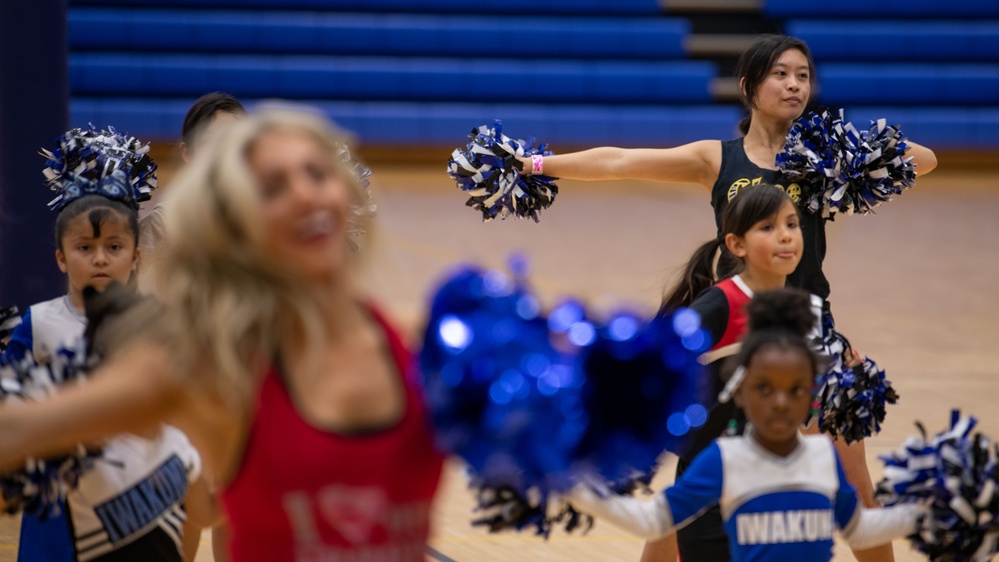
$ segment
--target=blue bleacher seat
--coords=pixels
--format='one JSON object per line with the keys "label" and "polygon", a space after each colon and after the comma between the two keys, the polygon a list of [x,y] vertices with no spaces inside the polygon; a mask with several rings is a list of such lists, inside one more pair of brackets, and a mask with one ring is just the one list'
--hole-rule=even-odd
{"label": "blue bleacher seat", "polygon": [[820,102],[835,105],[886,104],[899,105],[999,105],[999,65],[993,64],[842,63],[826,63],[817,65],[817,76],[821,85]]}
{"label": "blue bleacher seat", "polygon": [[912,108],[858,106],[846,109],[845,115],[848,120],[859,126],[869,126],[871,120],[885,118],[889,123],[901,125],[902,132],[909,138],[918,143],[937,149],[999,149],[999,107],[983,108]]}
{"label": "blue bleacher seat", "polygon": [[924,17],[947,18],[976,17],[999,17],[999,3],[995,0],[805,0],[764,0],[764,10],[767,15],[777,18],[810,17],[856,17],[905,18]]}
{"label": "blue bleacher seat", "polygon": [[[456,146],[464,142],[464,134],[474,126],[502,119],[507,131],[515,135],[533,135],[542,141],[552,143],[555,150],[597,144],[614,144],[624,146],[670,146],[707,138],[727,139],[736,136],[735,126],[742,113],[738,108],[727,106],[639,106],[418,103],[406,102],[340,102],[314,101],[310,104],[318,107],[341,125],[358,136],[362,144]],[[900,108],[896,106],[856,106],[846,108],[846,118],[862,128],[878,117],[900,125],[904,133],[914,141],[939,149],[999,149],[999,108]],[[80,127],[92,122],[96,126],[114,125],[124,132],[146,139],[176,139],[191,99],[78,98],[71,103],[71,125]],[[252,108],[256,103],[248,100],[247,105]]]}
{"label": "blue bleacher seat", "polygon": [[458,57],[487,56],[514,57],[668,59],[684,57],[683,39],[691,30],[687,20],[662,18],[626,18],[602,19],[565,17],[556,21],[518,16],[467,16],[293,12],[268,13],[264,19],[256,11],[206,11],[117,8],[77,8],[69,13],[69,41],[74,52],[83,50],[272,53],[313,53],[411,56],[447,56]]}
{"label": "blue bleacher seat", "polygon": [[824,20],[791,20],[785,24],[785,33],[805,40],[816,60],[871,61],[999,61],[999,21],[942,21]]}
{"label": "blue bleacher seat", "polygon": [[286,10],[293,9],[343,11],[446,13],[558,14],[578,15],[582,14],[597,15],[657,15],[662,12],[657,0],[530,0],[483,1],[471,3],[466,0],[423,0],[417,3],[410,0],[73,0],[73,6],[183,7],[204,8],[230,7]]}
{"label": "blue bleacher seat", "polygon": [[[328,101],[314,101],[309,104],[318,107],[343,127],[357,135],[362,144],[456,146],[465,142],[465,135],[474,127],[500,118],[509,132],[516,135],[533,135],[542,141],[552,143],[555,150],[597,144],[616,144],[624,146],[669,146],[706,138],[732,138],[735,134],[735,127],[742,110],[728,106],[642,106],[501,104]],[[88,122],[100,126],[112,124],[122,131],[147,139],[177,138],[185,112],[193,99],[136,99],[75,97],[71,105],[71,122],[73,126],[85,126]],[[251,100],[247,100],[248,108],[257,105]]]}
{"label": "blue bleacher seat", "polygon": [[582,61],[483,59],[427,59],[421,58],[213,55],[94,54],[84,53],[70,56],[70,86],[75,95],[166,96],[190,96],[213,90],[225,90],[244,97],[269,97],[376,100],[605,102],[612,103],[663,103],[670,102],[707,103],[711,101],[710,84],[717,71],[712,63],[693,61],[657,62]]}

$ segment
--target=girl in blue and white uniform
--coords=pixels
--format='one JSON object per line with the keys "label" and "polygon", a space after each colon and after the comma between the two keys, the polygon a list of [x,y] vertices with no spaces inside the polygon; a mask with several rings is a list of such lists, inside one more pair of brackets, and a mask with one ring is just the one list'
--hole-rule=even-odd
{"label": "girl in blue and white uniform", "polygon": [[[156,562],[179,562],[193,559],[200,540],[201,523],[189,519],[189,507],[209,512],[207,490],[200,478],[200,456],[183,433],[170,425],[163,424],[149,435],[121,434],[102,444],[104,453],[50,517],[42,518],[30,513],[23,514],[18,549],[18,562],[111,562],[137,560]],[[97,181],[73,176],[62,179],[62,198],[56,222],[56,262],[67,277],[68,293],[30,307],[12,334],[5,353],[14,360],[30,354],[40,364],[47,363],[60,348],[73,346],[84,334],[87,323],[84,313],[83,291],[89,286],[101,292],[111,281],[130,283],[136,271],[140,255],[139,245],[138,205],[126,174],[119,170]]]}
{"label": "girl in blue and white uniform", "polygon": [[661,538],[688,524],[710,508],[719,505],[733,561],[832,560],[833,531],[838,530],[852,549],[867,549],[913,533],[923,508],[912,504],[883,509],[864,509],[846,476],[834,446],[826,435],[802,435],[798,429],[810,414],[815,376],[820,366],[806,339],[816,323],[809,295],[791,288],[759,293],[748,303],[749,331],[733,364],[737,365],[720,399],[732,396],[749,422],[744,436],[719,438],[701,452],[675,484],[651,501],[601,493],[587,486],[578,486],[567,498],[578,508],[648,540]]}

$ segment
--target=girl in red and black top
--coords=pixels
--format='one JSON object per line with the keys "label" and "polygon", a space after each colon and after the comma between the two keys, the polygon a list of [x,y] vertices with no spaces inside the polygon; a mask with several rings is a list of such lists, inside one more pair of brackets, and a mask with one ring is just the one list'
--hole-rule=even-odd
{"label": "girl in red and black top", "polygon": [[0,471],[15,468],[25,455],[44,456],[123,431],[137,431],[167,419],[182,429],[200,450],[206,471],[220,488],[231,532],[230,551],[232,561],[302,562],[323,560],[423,562],[431,503],[441,474],[442,458],[433,448],[427,413],[405,349],[394,329],[357,288],[348,237],[364,192],[339,157],[343,140],[328,122],[311,113],[270,108],[227,126],[210,146],[203,147],[175,181],[165,208],[166,243],[161,253],[157,291],[163,302],[145,299],[124,308],[113,286],[88,304],[88,310],[107,310],[110,318],[95,322],[91,341],[107,358],[86,386],[70,388],[50,400],[15,409],[0,409]]}
{"label": "girl in red and black top", "polygon": [[[711,396],[713,401],[725,387],[720,368],[725,359],[737,353],[747,324],[745,307],[755,292],[784,287],[788,274],[795,270],[801,258],[803,241],[798,208],[785,192],[772,185],[756,185],[743,190],[730,203],[723,213],[721,224],[721,236],[702,245],[695,253],[686,267],[681,281],[664,298],[661,309],[664,314],[686,305],[699,313],[704,327],[711,333],[713,345],[701,358],[711,379]],[[715,562],[729,559],[728,543],[719,511],[716,506],[676,534],[681,557],[684,562]],[[680,458],[677,469],[678,478],[694,457],[723,433],[736,414],[731,401],[720,403],[716,401],[709,410],[708,420],[695,435]],[[730,267],[739,273],[712,285],[716,259],[725,259],[720,251],[724,246],[734,259]]]}

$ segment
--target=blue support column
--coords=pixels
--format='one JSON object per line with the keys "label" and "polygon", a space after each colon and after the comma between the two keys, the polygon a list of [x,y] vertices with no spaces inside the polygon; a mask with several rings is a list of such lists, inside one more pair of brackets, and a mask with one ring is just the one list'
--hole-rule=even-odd
{"label": "blue support column", "polygon": [[52,197],[44,186],[41,170],[45,160],[37,153],[41,147],[51,148],[56,138],[68,128],[69,109],[67,18],[67,0],[0,1],[0,306],[18,305],[22,308],[39,301],[55,297],[65,290],[65,282],[55,263],[54,216],[45,205]]}

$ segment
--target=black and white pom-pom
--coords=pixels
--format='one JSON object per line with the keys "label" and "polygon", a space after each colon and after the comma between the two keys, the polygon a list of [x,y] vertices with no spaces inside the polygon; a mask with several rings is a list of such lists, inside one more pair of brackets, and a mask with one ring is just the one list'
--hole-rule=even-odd
{"label": "black and white pom-pom", "polygon": [[0,309],[0,354],[6,350],[6,345],[8,340],[12,334],[13,330],[21,323],[21,315],[17,306]]}
{"label": "black and white pom-pom", "polygon": [[493,533],[512,529],[535,528],[538,535],[548,537],[554,528],[560,527],[570,534],[581,527],[585,534],[593,527],[593,516],[577,511],[570,503],[546,501],[538,496],[536,487],[527,491],[528,496],[534,493],[534,497],[527,497],[512,486],[492,487],[484,485],[482,481],[472,478],[468,485],[476,494],[476,511],[482,513],[471,522],[475,526],[483,526]]}
{"label": "black and white pom-pom", "polygon": [[818,411],[819,427],[822,432],[834,437],[840,436],[848,443],[858,441],[878,433],[886,414],[886,404],[895,404],[899,396],[874,361],[865,357],[860,365],[850,368],[846,366],[847,353],[852,351],[849,342],[833,327],[827,316],[823,323],[823,339],[816,343],[818,354],[829,361],[821,378],[815,406]]}
{"label": "black and white pom-pom", "polygon": [[[74,453],[42,459],[28,459],[24,468],[0,476],[0,488],[2,492],[6,511],[11,514],[23,511],[44,519],[57,513],[60,501],[68,492],[76,487],[81,476],[92,467],[101,454],[100,450],[79,445]],[[44,400],[54,392],[57,387],[75,383],[83,378],[90,366],[86,358],[84,342],[80,340],[79,344],[70,349],[62,349],[52,357],[50,362],[44,365],[36,364],[30,354],[19,361],[4,357],[0,358],[0,407],[8,407],[15,403]]]}
{"label": "black and white pom-pom", "polygon": [[341,161],[351,173],[362,190],[361,201],[352,208],[353,214],[351,224],[348,233],[348,240],[352,250],[356,251],[360,249],[362,240],[365,234],[364,224],[375,216],[377,208],[374,202],[370,188],[370,177],[373,171],[351,156],[349,148],[346,144],[341,144],[338,155]]}
{"label": "black and white pom-pom", "polygon": [[551,155],[545,144],[533,148],[533,140],[526,141],[513,139],[502,134],[502,124],[498,121],[492,126],[484,125],[473,130],[469,137],[470,143],[463,149],[455,149],[448,164],[448,173],[456,182],[459,188],[471,195],[466,205],[482,212],[484,221],[511,216],[523,218],[528,217],[538,221],[538,212],[550,206],[559,192],[553,178],[542,175],[522,175],[517,158],[535,155]]}
{"label": "black and white pom-pom", "polygon": [[790,129],[783,151],[776,156],[776,164],[786,176],[803,184],[801,205],[811,212],[832,219],[837,213],[850,214],[869,214],[877,206],[891,199],[913,185],[915,180],[915,170],[911,158],[903,157],[907,147],[906,139],[897,126],[889,126],[884,119],[873,122],[869,129],[859,130],[851,123],[845,121],[842,108],[837,112],[812,113],[795,122]]}
{"label": "black and white pom-pom", "polygon": [[[51,151],[42,148],[41,154],[47,158],[43,172],[50,188],[59,194],[48,205],[50,209],[58,211],[72,200],[88,193],[96,193],[125,202],[137,208],[141,202],[149,200],[152,192],[157,186],[156,170],[157,166],[149,156],[149,144],[140,142],[136,137],[122,135],[109,125],[108,130],[96,130],[92,124],[88,130],[76,128],[68,131],[57,139],[57,147]],[[124,172],[129,189],[120,194],[116,192],[88,191],[79,186],[91,184],[99,186],[116,171]]]}
{"label": "black and white pom-pom", "polygon": [[978,421],[973,417],[961,417],[959,411],[954,410],[951,415],[950,429],[940,433],[928,442],[924,427],[917,423],[922,435],[910,437],[902,448],[880,459],[885,463],[884,478],[877,486],[876,497],[886,505],[914,502],[927,504],[930,512],[921,519],[917,532],[909,537],[914,547],[927,555],[931,561],[948,562],[977,562],[989,560],[999,551],[999,488],[997,480],[997,449],[985,435],[970,433]]}

